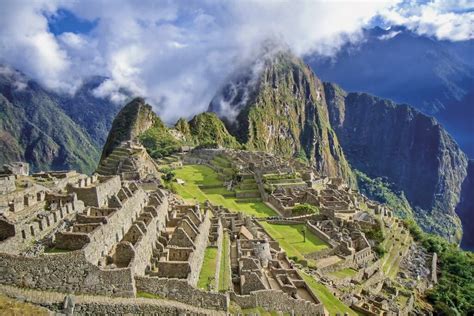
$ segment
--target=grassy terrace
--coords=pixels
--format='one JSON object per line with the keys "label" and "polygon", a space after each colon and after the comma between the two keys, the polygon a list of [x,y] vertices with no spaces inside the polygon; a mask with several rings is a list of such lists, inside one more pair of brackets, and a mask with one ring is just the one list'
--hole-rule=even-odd
{"label": "grassy terrace", "polygon": [[229,236],[226,232],[223,237],[222,253],[221,258],[219,276],[219,291],[225,291],[230,288],[231,284],[230,273],[230,255],[229,251],[230,247],[230,240]]}
{"label": "grassy terrace", "polygon": [[198,282],[197,287],[208,291],[209,286],[214,280],[215,273],[216,269],[218,250],[217,248],[207,247],[205,253],[204,260],[202,265]]}
{"label": "grassy terrace", "polygon": [[351,309],[332,294],[330,290],[326,286],[322,284],[317,282],[314,278],[304,272],[300,272],[303,278],[322,303],[329,313],[330,316],[334,316],[338,313],[343,314],[347,312],[350,315],[357,316],[357,313]]}
{"label": "grassy terrace", "polygon": [[306,243],[304,240],[302,231],[304,226],[303,224],[293,225],[288,225],[270,224],[266,222],[261,222],[262,225],[272,238],[279,242],[281,247],[286,251],[288,257],[296,257],[299,259],[304,259],[304,255],[307,254],[328,248],[327,244],[316,236],[307,230],[306,231]]}
{"label": "grassy terrace", "polygon": [[357,273],[357,271],[353,269],[347,268],[341,270],[332,272],[331,275],[335,276],[335,277],[343,279],[344,278],[348,277],[352,277],[356,275]]}
{"label": "grassy terrace", "polygon": [[[176,177],[185,181],[185,185],[176,185],[177,192],[181,197],[190,202],[203,202],[207,200],[216,205],[220,205],[236,212],[240,211],[248,215],[259,217],[264,217],[277,215],[274,211],[263,203],[259,201],[243,201],[237,202],[237,199],[228,191],[223,186],[223,181],[218,178],[216,172],[207,166],[197,165],[187,165],[175,170]],[[217,186],[214,188],[200,188],[199,185],[212,186]]]}
{"label": "grassy terrace", "polygon": [[[399,263],[401,259],[400,253],[403,253],[409,246],[411,242],[411,237],[407,231],[404,235],[400,232],[404,229],[397,224],[397,227],[389,232],[387,230],[386,234],[388,234],[386,239],[384,240],[383,245],[387,252],[384,256],[382,260],[382,269],[386,275],[393,279],[397,275],[399,268]],[[394,237],[392,239],[391,234],[393,233]]]}

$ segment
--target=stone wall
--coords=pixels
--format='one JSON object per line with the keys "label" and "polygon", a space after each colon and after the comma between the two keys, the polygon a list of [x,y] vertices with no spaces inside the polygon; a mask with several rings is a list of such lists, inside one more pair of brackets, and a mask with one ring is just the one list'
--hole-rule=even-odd
{"label": "stone wall", "polygon": [[[73,203],[69,203],[53,210],[44,210],[42,218],[37,218],[34,214],[32,219],[25,219],[25,221],[16,223],[14,229],[15,230],[14,235],[5,240],[0,243],[0,252],[15,254],[17,254],[31,247],[35,240],[40,240],[56,228],[65,220],[70,220],[79,212],[83,211],[84,207],[82,201],[76,201]],[[38,212],[44,207],[44,203],[38,205]]]}
{"label": "stone wall", "polygon": [[48,291],[57,291],[69,293],[101,294],[102,295],[131,297],[134,296],[135,290],[134,281],[131,269],[103,270],[93,265],[86,260],[83,251],[73,251],[75,252],[42,255],[38,257],[25,257],[14,255],[4,254],[0,254],[0,283],[2,284]]}
{"label": "stone wall", "polygon": [[155,242],[158,238],[161,229],[165,227],[166,223],[166,219],[168,208],[168,200],[164,197],[162,204],[156,208],[157,214],[149,224],[147,228],[146,232],[140,241],[134,246],[135,252],[135,256],[131,264],[133,268],[134,275],[144,275],[146,269],[150,264],[151,259],[153,254],[153,247]]}
{"label": "stone wall", "polygon": [[5,177],[0,177],[0,194],[6,194],[12,192],[16,190],[15,180],[15,176],[3,176]]}
{"label": "stone wall", "polygon": [[89,235],[91,241],[84,249],[87,259],[93,263],[97,263],[101,257],[107,255],[113,245],[122,238],[125,233],[129,230],[132,225],[132,220],[137,219],[145,205],[146,193],[140,189],[134,192],[133,196],[123,201],[122,207],[109,217],[107,225],[102,225]]}
{"label": "stone wall", "polygon": [[151,293],[161,297],[204,308],[227,311],[229,304],[229,299],[227,294],[207,292],[196,288],[188,284],[187,281],[179,279],[158,278],[152,277],[135,277],[135,282],[137,291]]}
{"label": "stone wall", "polygon": [[308,301],[301,299],[293,299],[284,292],[276,290],[262,290],[253,292],[249,295],[238,295],[233,292],[229,294],[231,300],[236,303],[242,308],[253,308],[260,307],[270,311],[280,311],[286,313],[293,313],[296,315],[324,315],[324,308],[322,304],[314,304]]}
{"label": "stone wall", "polygon": [[223,251],[223,247],[224,233],[222,223],[220,219],[218,221],[218,237],[216,242],[217,246],[217,247],[216,269],[214,278],[215,282],[214,288],[217,290],[219,287],[219,280],[220,272],[221,258]]}
{"label": "stone wall", "polygon": [[314,225],[308,222],[306,222],[306,226],[308,230],[322,240],[329,244],[333,248],[338,246],[338,244],[334,241],[326,234],[317,227]]}
{"label": "stone wall", "polygon": [[90,206],[101,207],[106,206],[108,197],[112,196],[118,192],[121,188],[121,181],[119,176],[110,176],[112,177],[100,176],[98,184],[97,182],[92,185],[88,187],[70,186],[68,189],[69,192],[75,192],[78,198],[84,202],[86,206]]}
{"label": "stone wall", "polygon": [[202,222],[198,228],[199,234],[194,241],[195,248],[191,255],[190,254],[189,262],[191,269],[187,279],[189,284],[196,287],[198,281],[206,249],[208,244],[209,234],[211,223],[210,216],[211,212],[207,211]]}

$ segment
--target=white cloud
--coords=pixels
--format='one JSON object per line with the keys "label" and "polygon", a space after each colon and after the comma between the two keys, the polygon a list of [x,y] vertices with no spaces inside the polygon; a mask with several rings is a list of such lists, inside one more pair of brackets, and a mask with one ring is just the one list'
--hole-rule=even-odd
{"label": "white cloud", "polygon": [[[104,75],[110,78],[94,92],[99,96],[107,96],[117,102],[124,102],[123,88],[146,98],[167,121],[171,122],[181,116],[188,117],[206,109],[214,93],[218,90],[224,79],[240,65],[253,57],[262,42],[270,38],[283,41],[297,54],[302,55],[312,52],[331,56],[342,45],[348,41],[354,42],[361,39],[361,29],[369,24],[372,18],[380,14],[389,22],[406,25],[420,33],[446,38],[458,39],[463,38],[472,31],[465,21],[473,18],[466,11],[471,6],[469,1],[437,1],[420,6],[400,5],[399,0],[387,1],[262,1],[254,0],[228,1],[206,0],[199,2],[184,1],[180,2],[147,0],[143,1],[120,0],[114,1],[48,1],[44,0],[26,1],[4,0],[2,4],[2,13],[0,17],[0,61],[18,68],[50,88],[65,91],[73,91],[84,78],[93,75]],[[64,33],[55,37],[48,29],[48,17],[53,16],[60,8],[68,10],[84,20],[97,21],[97,26],[88,34]]]}
{"label": "white cloud", "polygon": [[395,24],[404,25],[413,31],[421,35],[426,35],[435,37],[441,40],[447,40],[458,41],[474,39],[474,2],[467,0],[435,0],[419,5],[411,3],[405,6],[395,7],[385,10],[381,14],[386,21]]}

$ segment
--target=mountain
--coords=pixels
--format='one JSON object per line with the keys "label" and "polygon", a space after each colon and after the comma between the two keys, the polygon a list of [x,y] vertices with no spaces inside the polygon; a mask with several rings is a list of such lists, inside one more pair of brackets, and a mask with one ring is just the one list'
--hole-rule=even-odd
{"label": "mountain", "polygon": [[467,171],[467,175],[462,185],[462,188],[460,202],[457,207],[456,212],[458,213],[462,220],[463,229],[464,233],[461,245],[462,248],[474,251],[474,186],[474,160],[470,160],[468,166]]}
{"label": "mountain", "polygon": [[336,55],[330,58],[324,58],[313,55],[307,56],[305,60],[322,80],[336,83],[346,90],[366,92],[401,103],[406,103],[429,115],[436,117],[445,127],[468,155],[474,157],[474,151],[474,79],[474,40],[457,42],[441,41],[425,36],[417,35],[403,27],[393,27],[387,30],[376,28],[365,31],[363,43],[345,45]]}
{"label": "mountain", "polygon": [[181,146],[219,146],[223,147],[236,148],[241,147],[238,142],[226,129],[223,122],[213,113],[202,113],[193,117],[189,122],[183,119],[178,120],[174,127],[167,127],[160,117],[154,113],[152,107],[142,98],[135,98],[121,109],[115,118],[111,129],[102,153],[101,161],[108,157],[121,143],[126,141],[137,140],[142,143],[152,158],[158,159],[172,154],[181,150]]}
{"label": "mountain", "polygon": [[357,169],[372,177],[385,177],[404,193],[414,210],[416,219],[425,231],[434,232],[455,241],[460,237],[460,223],[455,211],[460,198],[462,184],[467,174],[468,159],[450,135],[434,118],[427,116],[409,106],[382,99],[363,93],[347,93],[336,85],[324,83],[325,91],[332,126],[336,132],[348,160],[353,168]]}
{"label": "mountain", "polygon": [[232,148],[236,148],[241,147],[239,143],[233,136],[229,134],[223,122],[219,119],[215,113],[205,113],[207,112],[196,115],[189,122],[189,130],[191,137],[193,143],[202,145],[209,144],[216,144],[223,147]]}
{"label": "mountain", "polygon": [[84,129],[89,135],[92,141],[101,149],[104,144],[113,120],[115,116],[121,108],[107,98],[96,97],[93,92],[99,85],[103,83],[106,78],[97,76],[86,80],[76,92],[72,95],[58,95],[59,99],[59,105],[64,111],[73,121]]}
{"label": "mountain", "polygon": [[29,162],[33,171],[53,169],[57,170],[64,169],[77,169],[83,172],[92,172],[95,168],[99,155],[98,149],[87,133],[79,126],[62,110],[60,101],[55,94],[42,88],[39,84],[17,71],[5,66],[0,66],[0,148],[0,164],[19,160]]}
{"label": "mountain", "polygon": [[154,126],[162,126],[165,128],[163,123],[159,117],[154,113],[151,106],[145,102],[144,98],[134,98],[133,100],[123,107],[114,119],[101,155],[101,160],[105,159],[113,150],[123,142],[136,139],[145,132]]}
{"label": "mountain", "polygon": [[295,156],[308,160],[323,174],[335,177],[340,176],[353,183],[353,176],[336,135],[330,125],[324,93],[323,85],[304,62],[284,50],[275,54],[267,50],[264,55],[254,63],[234,74],[211,101],[208,111],[216,113],[225,123],[230,133],[234,135],[247,149],[271,152],[288,157]]}

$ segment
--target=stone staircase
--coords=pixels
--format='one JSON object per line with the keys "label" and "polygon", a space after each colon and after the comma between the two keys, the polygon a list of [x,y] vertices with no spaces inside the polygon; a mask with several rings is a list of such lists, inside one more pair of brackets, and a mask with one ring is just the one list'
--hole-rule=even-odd
{"label": "stone staircase", "polygon": [[107,158],[101,161],[96,171],[98,173],[102,175],[114,175],[119,173],[119,170],[122,170],[122,172],[132,171],[136,170],[136,168],[131,160],[127,159],[134,154],[134,150],[130,148],[117,147],[113,151]]}

